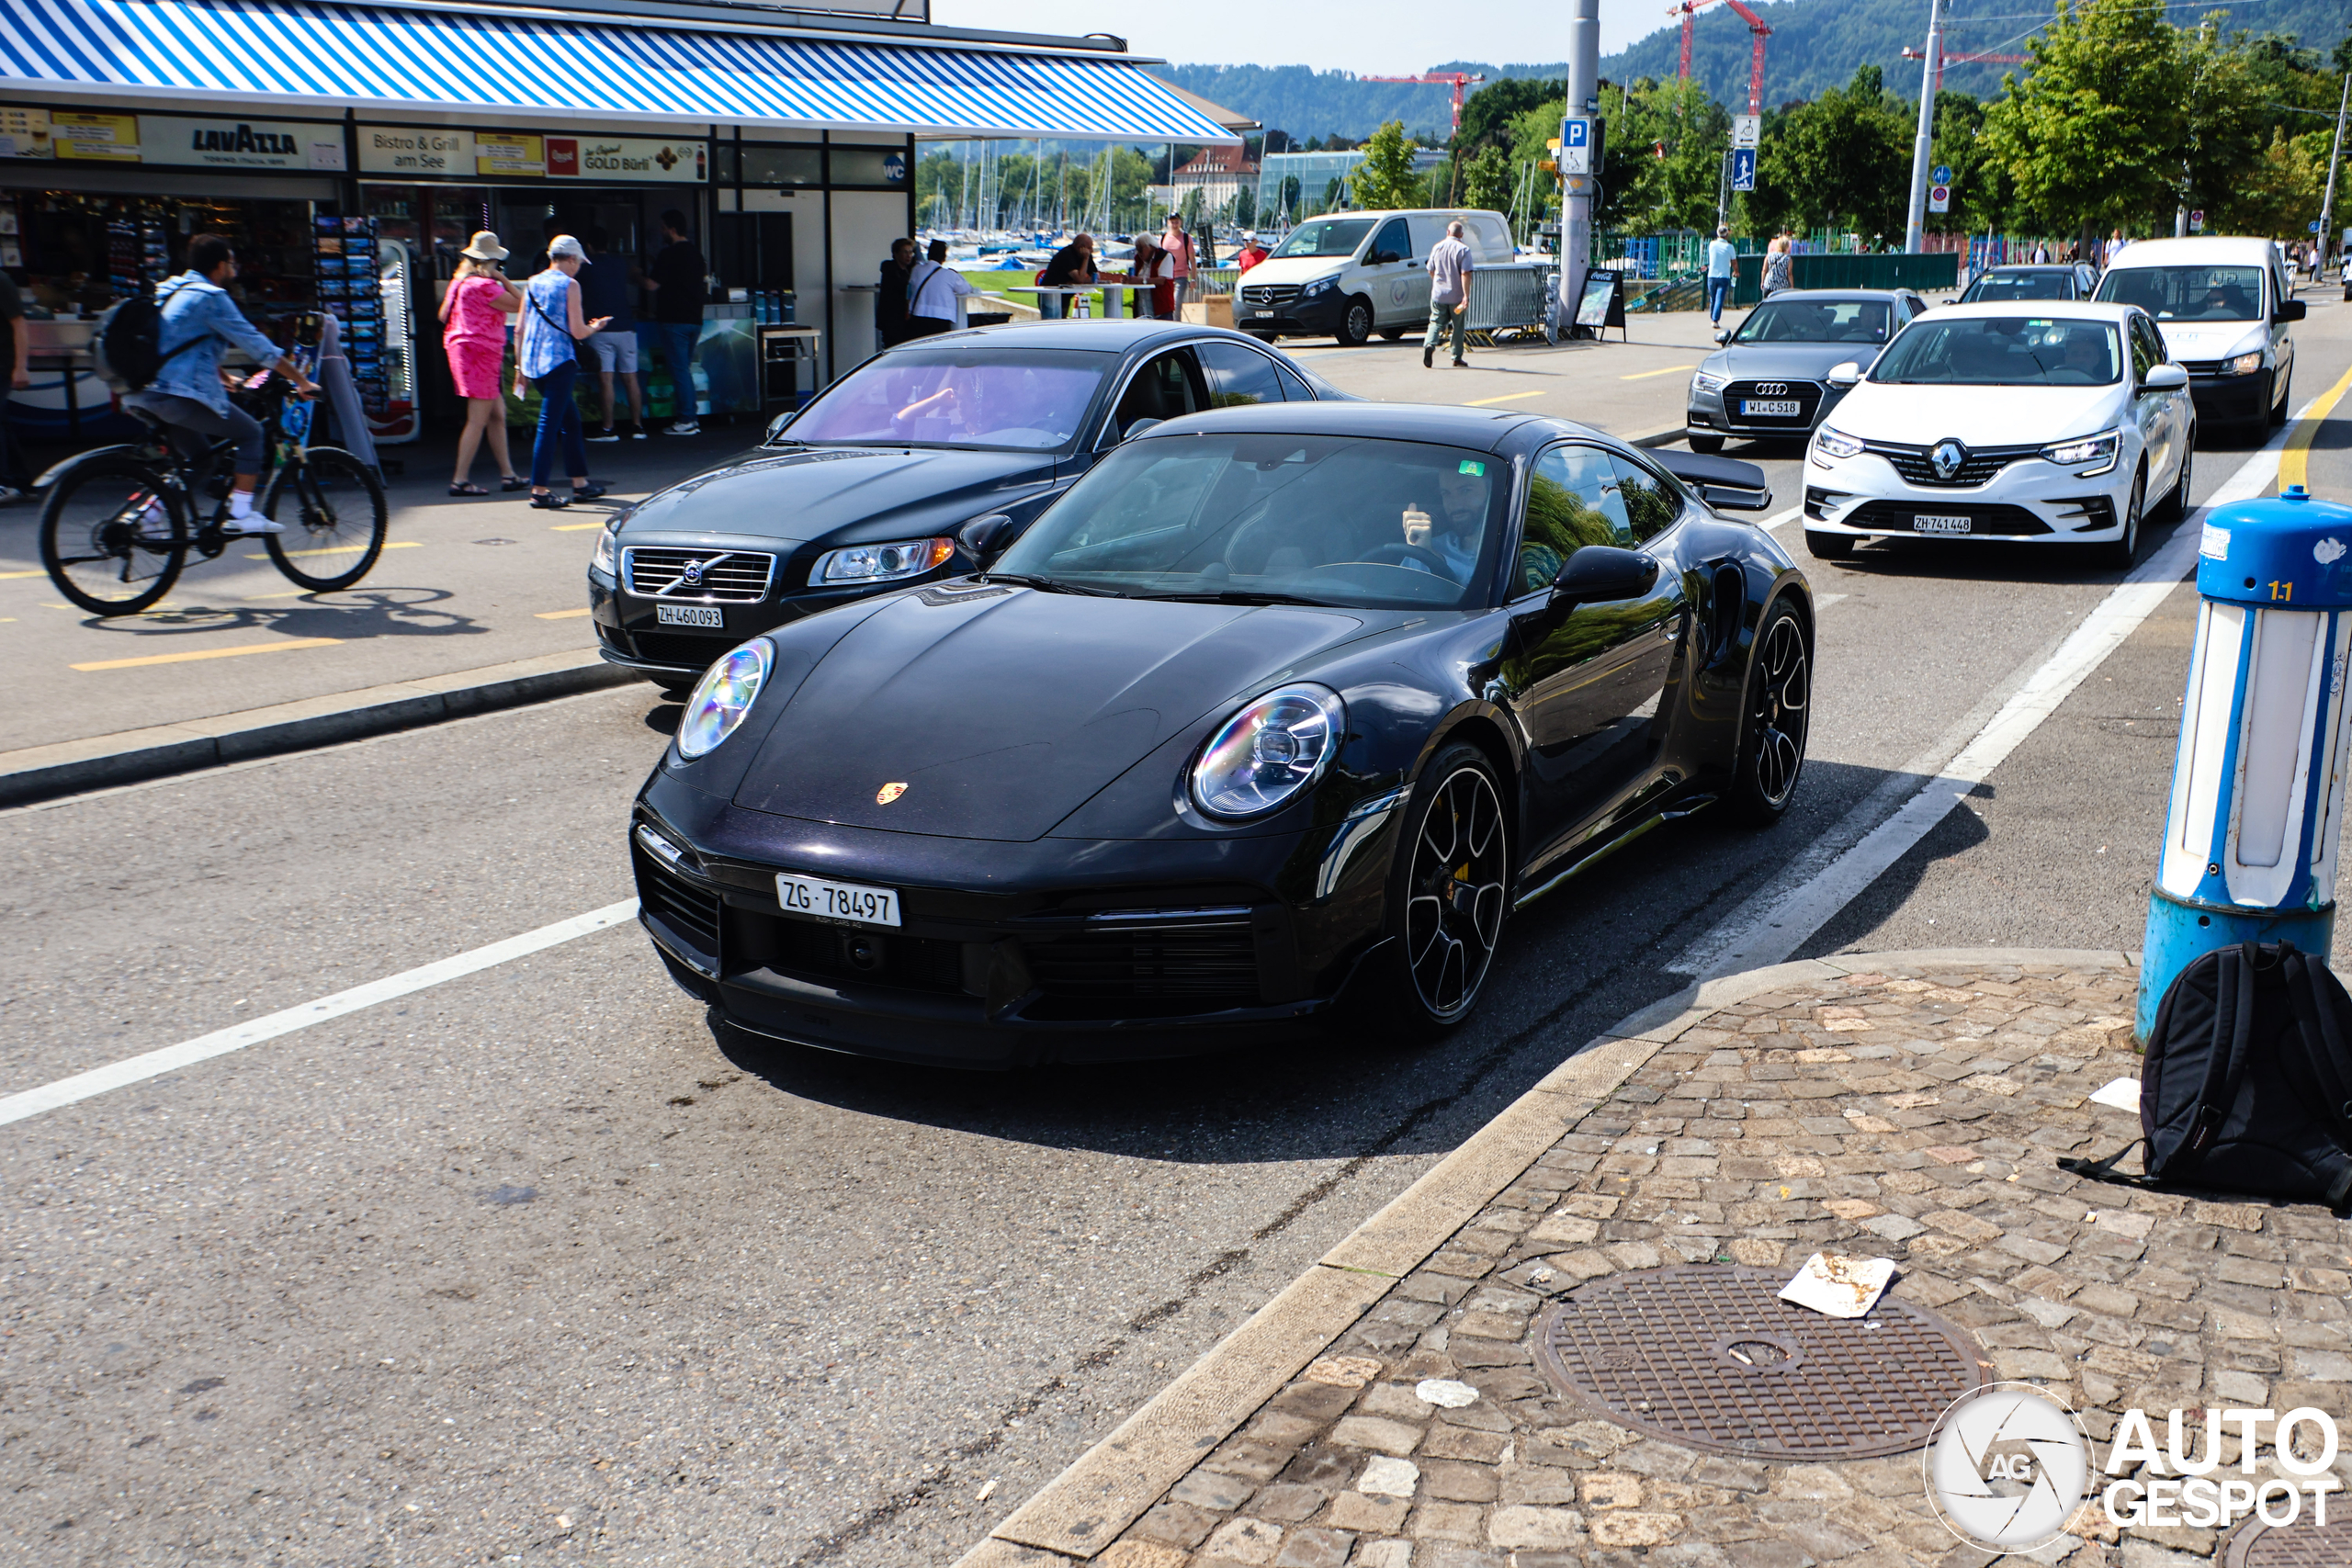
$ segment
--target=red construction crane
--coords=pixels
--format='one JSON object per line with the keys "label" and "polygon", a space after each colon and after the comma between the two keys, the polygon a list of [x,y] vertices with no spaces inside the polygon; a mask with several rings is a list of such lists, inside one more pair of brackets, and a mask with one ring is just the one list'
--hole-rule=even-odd
{"label": "red construction crane", "polygon": [[1466,85],[1484,82],[1487,79],[1482,74],[1467,74],[1456,73],[1440,73],[1410,75],[1380,75],[1360,76],[1359,81],[1449,85],[1452,88],[1452,131],[1458,134]]}
{"label": "red construction crane", "polygon": [[[1760,117],[1766,40],[1774,30],[1741,0],[1724,0],[1750,27],[1753,41],[1748,114]],[[1695,12],[1714,0],[1680,0],[1667,12],[1681,17],[1681,36],[1679,78],[1687,81],[1690,75]]]}
{"label": "red construction crane", "polygon": [[[1938,62],[1934,82],[1934,91],[1941,93],[1944,66],[1953,63],[1972,63],[1982,62],[2013,64],[2031,64],[2031,57],[2027,55],[1990,52],[1959,52],[1944,51]],[[1902,57],[1908,62],[1923,59],[1923,51],[1905,46],[1902,51]]]}

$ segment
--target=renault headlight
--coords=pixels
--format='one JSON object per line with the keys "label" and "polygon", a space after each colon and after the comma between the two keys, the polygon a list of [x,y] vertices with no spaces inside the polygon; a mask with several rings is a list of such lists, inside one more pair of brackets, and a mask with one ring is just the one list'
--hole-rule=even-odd
{"label": "renault headlight", "polygon": [[768,638],[754,638],[729,651],[705,671],[688,696],[674,740],[681,756],[690,761],[707,755],[729,737],[749,713],[772,669],[775,649]]}
{"label": "renault headlight", "polygon": [[2263,368],[2263,355],[2260,349],[2237,355],[2226,361],[2222,367],[2223,374],[2233,376],[2253,374]]}
{"label": "renault headlight", "polygon": [[1866,449],[1863,442],[1825,424],[1818,430],[1815,441],[1815,449],[1823,456],[1841,459],[1859,456]]}
{"label": "renault headlight", "polygon": [[615,579],[618,578],[617,557],[617,534],[623,514],[616,514],[605,525],[597,537],[592,560],[592,570]]}
{"label": "renault headlight", "polygon": [[2104,472],[2114,468],[2120,446],[2120,431],[2112,429],[2097,434],[2051,446],[2042,449],[2041,455],[2045,460],[2062,467],[2078,469],[2086,474]]}
{"label": "renault headlight", "polygon": [[1692,391],[1713,394],[1720,391],[1727,383],[1727,378],[1702,371],[1693,373],[1691,387]]}
{"label": "renault headlight", "polygon": [[1258,816],[1282,806],[1313,783],[1337,751],[1345,735],[1345,708],[1337,694],[1318,684],[1297,684],[1272,691],[1244,706],[1216,731],[1193,766],[1191,784],[1193,800],[1207,816],[1230,821]]}
{"label": "renault headlight", "polygon": [[812,585],[898,581],[922,575],[946,561],[956,550],[954,538],[933,537],[909,541],[852,547],[829,552],[814,562],[809,580]]}

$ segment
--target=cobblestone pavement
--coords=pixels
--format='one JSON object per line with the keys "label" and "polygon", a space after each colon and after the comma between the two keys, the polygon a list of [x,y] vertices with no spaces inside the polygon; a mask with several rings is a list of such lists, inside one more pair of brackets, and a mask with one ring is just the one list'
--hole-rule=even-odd
{"label": "cobblestone pavement", "polygon": [[[2044,1384],[2084,1414],[2100,1461],[2121,1411],[2180,1407],[2319,1408],[2344,1421],[2352,1365],[2346,1332],[2352,1229],[2318,1208],[2201,1201],[2086,1182],[2054,1168],[2059,1154],[2112,1151],[2136,1134],[2136,1117],[2087,1100],[2101,1085],[2139,1069],[2130,1041],[2132,974],[2030,964],[1899,968],[1769,992],[1709,1014],[1670,1042],[1097,1557],[1103,1568],[1518,1568],[1658,1563],[1731,1568],[1992,1562],[1947,1533],[1926,1500],[1919,1452],[1839,1463],[1780,1464],[1725,1458],[1628,1430],[1563,1397],[1535,1365],[1535,1329],[1547,1299],[1604,1276],[1682,1263],[1741,1264],[1793,1272],[1817,1249],[1894,1259],[1892,1296],[1935,1311],[1983,1346],[1996,1377]],[[2143,1568],[2214,1559],[2227,1537],[2188,1526],[2111,1528],[2093,1506],[2034,1562]]]}

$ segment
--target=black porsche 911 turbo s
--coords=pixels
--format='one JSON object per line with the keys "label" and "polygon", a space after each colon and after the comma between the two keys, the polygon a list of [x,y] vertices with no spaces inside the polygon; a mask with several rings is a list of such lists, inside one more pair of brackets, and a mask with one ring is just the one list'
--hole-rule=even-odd
{"label": "black porsche 911 turbo s", "polygon": [[1273,349],[1234,332],[1175,321],[1102,321],[978,329],[902,344],[860,365],[803,409],[775,423],[762,446],[666,488],[620,515],[599,536],[588,576],[589,604],[603,657],[680,693],[716,659],[753,633],[886,589],[955,576],[977,566],[956,531],[978,516],[1002,513],[1025,525],[1140,421],[1248,403],[1350,399]]}
{"label": "black porsche 911 turbo s", "polygon": [[[1135,433],[978,573],[877,595],[752,637],[712,667],[690,695],[673,745],[639,792],[629,830],[643,921],[676,981],[742,1030],[785,1042],[905,1060],[990,1066],[1163,1055],[1282,1038],[1334,1009],[1415,1032],[1441,1031],[1474,1010],[1509,915],[1645,829],[1712,803],[1754,824],[1776,819],[1798,786],[1806,737],[1815,616],[1807,581],[1770,536],[1713,508],[1768,506],[1761,470],[1720,457],[1657,457],[1570,423],[1494,411],[1360,403],[1222,409]],[[966,531],[984,558],[1005,529],[991,518]]]}

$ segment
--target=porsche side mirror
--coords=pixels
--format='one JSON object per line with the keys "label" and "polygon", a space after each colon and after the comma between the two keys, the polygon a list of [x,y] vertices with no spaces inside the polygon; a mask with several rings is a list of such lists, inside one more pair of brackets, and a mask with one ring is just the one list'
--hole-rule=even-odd
{"label": "porsche side mirror", "polygon": [[1007,514],[998,513],[982,517],[967,524],[957,532],[958,542],[981,568],[985,569],[1012,541],[1015,526],[1013,519]]}
{"label": "porsche side mirror", "polygon": [[2307,312],[2306,301],[2299,299],[2290,299],[2279,302],[2272,319],[2275,323],[2284,323],[2304,320]]}
{"label": "porsche side mirror", "polygon": [[1612,547],[1591,545],[1576,549],[1563,565],[1554,583],[1554,606],[1564,608],[1576,604],[1604,603],[1628,599],[1646,593],[1658,579],[1659,568],[1656,559],[1639,552]]}
{"label": "porsche side mirror", "polygon": [[1857,385],[1861,378],[1861,368],[1858,362],[1849,361],[1839,364],[1827,372],[1826,378],[1827,385],[1834,389],[1848,390]]}
{"label": "porsche side mirror", "polygon": [[1719,346],[1727,344],[1732,334],[1731,329],[1719,327],[1713,333],[1713,339]]}
{"label": "porsche side mirror", "polygon": [[2151,367],[2142,381],[2143,389],[2148,391],[2167,391],[2186,389],[2189,384],[2189,378],[2184,367],[2175,363],[2163,363]]}

